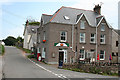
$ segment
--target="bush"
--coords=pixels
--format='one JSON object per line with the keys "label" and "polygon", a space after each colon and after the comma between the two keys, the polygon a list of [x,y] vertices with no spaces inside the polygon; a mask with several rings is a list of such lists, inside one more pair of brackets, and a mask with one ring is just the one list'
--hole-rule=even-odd
{"label": "bush", "polygon": [[27,57],[31,59],[32,58],[34,58],[34,55],[28,55]]}
{"label": "bush", "polygon": [[2,55],[4,55],[5,49],[3,45],[1,46],[2,48]]}

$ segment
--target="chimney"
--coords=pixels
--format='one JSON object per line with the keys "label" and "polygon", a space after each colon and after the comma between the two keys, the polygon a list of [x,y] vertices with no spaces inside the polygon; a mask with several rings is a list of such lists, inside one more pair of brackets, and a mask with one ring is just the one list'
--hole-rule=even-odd
{"label": "chimney", "polygon": [[101,7],[98,3],[98,5],[95,5],[94,10],[95,13],[100,14],[101,14]]}
{"label": "chimney", "polygon": [[29,25],[29,21],[27,20],[25,25],[28,26]]}

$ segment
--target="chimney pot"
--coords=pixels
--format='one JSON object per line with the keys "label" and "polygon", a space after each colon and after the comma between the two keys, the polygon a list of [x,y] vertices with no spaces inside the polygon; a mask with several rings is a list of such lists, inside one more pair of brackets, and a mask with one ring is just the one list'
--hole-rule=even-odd
{"label": "chimney pot", "polygon": [[101,7],[98,3],[98,5],[95,5],[94,10],[94,12],[98,13],[96,14],[101,14]]}

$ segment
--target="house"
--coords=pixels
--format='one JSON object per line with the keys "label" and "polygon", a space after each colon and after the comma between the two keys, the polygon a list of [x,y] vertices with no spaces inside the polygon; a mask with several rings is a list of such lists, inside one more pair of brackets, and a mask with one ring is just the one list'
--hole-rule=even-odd
{"label": "house", "polygon": [[37,28],[39,28],[39,24],[41,23],[37,22],[29,22],[27,19],[26,23],[23,35],[24,35],[24,41],[23,48],[25,48],[31,50],[34,44],[36,44],[37,38]]}
{"label": "house", "polygon": [[41,19],[40,27],[38,28],[37,37],[37,53],[40,53],[41,56],[43,61],[50,64],[60,64],[62,61],[65,65],[66,63],[83,62],[87,61],[90,62],[109,62],[109,57],[112,51],[111,45],[112,39],[112,31],[111,27],[108,23],[103,15],[101,15],[101,6],[97,5],[96,5],[93,10],[86,10],[73,8],[69,7],[65,7],[63,6],[59,9],[52,15],[42,14]]}
{"label": "house", "polygon": [[112,62],[114,63],[118,63],[118,55],[119,51],[118,53],[119,46],[118,48],[118,41],[120,38],[120,30],[114,29],[112,31]]}
{"label": "house", "polygon": [[3,45],[5,45],[5,43],[1,40],[0,39],[0,44]]}

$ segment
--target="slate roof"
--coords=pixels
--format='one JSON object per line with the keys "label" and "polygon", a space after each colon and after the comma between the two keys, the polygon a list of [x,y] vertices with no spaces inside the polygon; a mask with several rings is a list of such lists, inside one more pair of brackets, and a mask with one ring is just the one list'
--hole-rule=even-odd
{"label": "slate roof", "polygon": [[[27,28],[28,34],[32,34],[37,32],[37,28],[39,28],[39,26],[28,25]],[[31,30],[34,29],[34,31]]]}
{"label": "slate roof", "polygon": [[44,20],[43,24],[45,24],[49,22],[53,15],[42,14],[42,19]]}
{"label": "slate roof", "polygon": [[115,32],[119,35],[120,35],[120,30],[114,29]]}
{"label": "slate roof", "polygon": [[[70,24],[76,24],[76,23],[79,19],[82,14],[84,14],[84,15],[87,19],[90,25],[93,27],[97,26],[97,25],[103,16],[99,14],[98,14],[95,12],[91,10],[87,10],[79,9],[75,8],[67,7],[62,6],[61,8],[56,11],[53,15],[42,15],[42,17],[44,24],[48,23],[49,22],[61,23]],[[66,16],[70,18],[71,19],[67,20],[63,17]]]}

